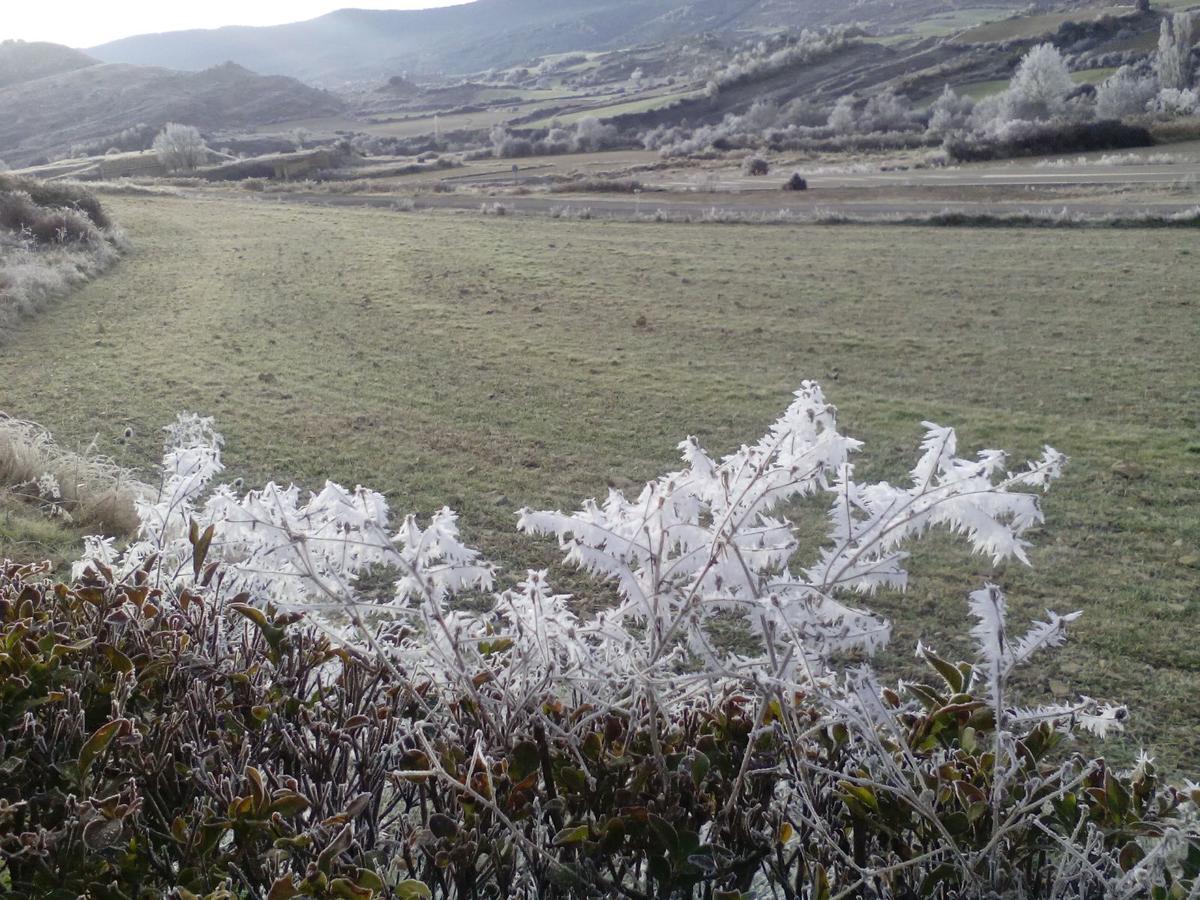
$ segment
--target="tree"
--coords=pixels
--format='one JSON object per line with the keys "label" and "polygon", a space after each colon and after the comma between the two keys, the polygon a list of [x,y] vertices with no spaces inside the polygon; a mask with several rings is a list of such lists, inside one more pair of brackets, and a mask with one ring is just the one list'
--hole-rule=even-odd
{"label": "tree", "polygon": [[572,150],[576,152],[592,152],[608,148],[617,141],[619,134],[618,129],[613,125],[603,123],[598,117],[590,116],[582,119],[576,124],[575,133],[572,143]]}
{"label": "tree", "polygon": [[1145,113],[1148,105],[1158,92],[1158,85],[1152,76],[1144,77],[1138,75],[1131,67],[1125,66],[1101,83],[1096,89],[1096,110],[1098,118],[1117,120]]}
{"label": "tree", "polygon": [[934,137],[944,137],[954,131],[966,128],[975,106],[973,99],[969,96],[960,96],[947,84],[938,99],[931,105],[928,130]]}
{"label": "tree", "polygon": [[1193,71],[1191,51],[1197,40],[1196,19],[1192,14],[1184,12],[1162,20],[1158,48],[1154,63],[1161,87],[1170,90],[1187,90],[1191,85]]}
{"label": "tree", "polygon": [[196,128],[176,123],[168,123],[154,140],[152,148],[159,159],[169,171],[193,171],[207,160],[208,149],[200,133]]}
{"label": "tree", "polygon": [[1068,95],[1074,90],[1075,85],[1060,51],[1052,43],[1043,43],[1032,48],[1022,60],[1010,83],[1008,94],[1009,110],[1011,118],[1032,119],[1050,118],[1062,112]]}

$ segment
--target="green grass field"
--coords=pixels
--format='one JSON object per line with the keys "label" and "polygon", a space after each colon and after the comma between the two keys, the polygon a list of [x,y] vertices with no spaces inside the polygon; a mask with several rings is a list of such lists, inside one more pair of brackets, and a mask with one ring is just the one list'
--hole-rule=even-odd
{"label": "green grass field", "polygon": [[[963,448],[999,446],[1030,456],[1048,441],[1073,457],[1067,476],[1046,499],[1047,525],[1036,537],[1032,568],[992,565],[942,536],[917,549],[910,592],[869,601],[897,623],[890,665],[907,669],[918,635],[946,654],[965,653],[965,594],[990,578],[1008,589],[1016,621],[1053,609],[1086,611],[1067,650],[1043,660],[1031,678],[1043,697],[1074,691],[1129,701],[1136,711],[1131,733],[1106,753],[1125,761],[1144,745],[1169,766],[1197,772],[1200,591],[1200,312],[1195,291],[1195,235],[1188,231],[958,230],[882,227],[675,226],[311,208],[256,200],[111,197],[108,202],[136,248],[113,272],[20,326],[0,352],[0,409],[44,423],[69,447],[100,435],[99,448],[132,465],[150,466],[161,447],[160,427],[182,409],[214,414],[227,437],[229,476],[363,483],[387,492],[397,510],[426,512],[446,502],[461,510],[467,535],[513,570],[554,560],[554,549],[513,534],[519,506],[570,505],[677,465],[676,442],[691,432],[717,453],[758,436],[805,377],[823,380],[848,432],[866,441],[860,474],[899,479],[913,461],[923,418],[958,426]],[[588,590],[583,578],[562,576],[570,590]],[[126,425],[135,430],[128,446],[116,443]]]}

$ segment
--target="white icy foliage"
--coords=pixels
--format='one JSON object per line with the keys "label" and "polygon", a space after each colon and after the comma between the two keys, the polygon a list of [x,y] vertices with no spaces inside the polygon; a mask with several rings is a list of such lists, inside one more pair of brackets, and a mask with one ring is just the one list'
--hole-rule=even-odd
{"label": "white icy foliage", "polygon": [[[239,482],[220,484],[222,439],[210,419],[188,414],[169,427],[159,493],[141,506],[142,533],[123,553],[99,538],[88,541],[87,556],[125,577],[152,559],[157,580],[179,590],[204,580],[207,566],[219,562],[221,591],[282,609],[308,613],[339,639],[387,654],[397,665],[438,681],[466,682],[484,670],[502,681],[487,687],[507,716],[547,685],[571,688],[602,704],[622,705],[642,696],[673,703],[724,681],[782,686],[824,675],[831,655],[846,651],[874,652],[888,640],[889,623],[849,602],[883,588],[904,589],[906,546],[934,526],[949,528],[992,560],[1026,559],[1024,533],[1043,519],[1036,492],[1058,477],[1066,458],[1050,448],[1018,474],[1005,473],[1003,453],[987,450],[970,459],[959,457],[954,430],[926,423],[927,433],[908,486],[856,481],[850,459],[862,444],[838,431],[836,410],[810,381],[761,439],[718,461],[690,437],[680,445],[685,467],[648,483],[634,500],[617,491],[572,513],[522,510],[517,525],[523,532],[555,535],[570,562],[614,584],[619,598],[615,606],[581,617],[539,571],[469,612],[450,601],[465,592],[491,592],[496,568],[461,540],[454,512],[443,508],[423,526],[411,515],[392,533],[386,498],[361,486],[351,491],[329,482],[315,494],[276,484],[242,493]],[[804,499],[829,505],[828,534],[814,564],[802,568],[796,560],[805,552],[787,512]],[[750,656],[719,647],[708,630],[716,614],[740,613],[760,648]],[[993,650],[997,667],[1012,668],[1039,647],[1054,645],[1066,618],[1053,620],[1018,644]],[[399,572],[391,597],[369,598],[356,588],[357,576],[380,566]],[[196,547],[210,541],[202,567],[194,564]]]}
{"label": "white icy foliage", "polygon": [[[957,456],[955,431],[928,423],[921,459],[911,473],[912,486],[856,482],[849,458],[862,444],[838,432],[836,412],[815,383],[805,383],[786,412],[758,442],[716,461],[691,438],[680,445],[686,467],[649,482],[634,501],[613,490],[602,505],[590,500],[576,513],[522,510],[518,526],[525,532],[555,535],[565,552],[567,561],[615,583],[622,602],[610,615],[612,621],[645,630],[647,665],[685,638],[693,651],[722,667],[763,667],[779,678],[790,678],[796,667],[847,649],[876,650],[888,640],[888,623],[842,601],[849,595],[869,595],[883,586],[902,590],[907,584],[904,546],[930,528],[941,525],[964,535],[973,548],[997,562],[1011,556],[1026,562],[1024,533],[1043,519],[1037,496],[1014,488],[1045,487],[1059,475],[1066,458],[1050,448],[1021,474],[1003,474],[1004,454],[987,450],[971,461]],[[767,654],[759,660],[719,659],[704,628],[715,614],[731,610],[748,614]],[[815,565],[801,570],[794,565],[802,550],[793,523],[781,512],[786,505],[816,495],[830,499],[828,539]]]}
{"label": "white icy foliage", "polygon": [[85,561],[98,560],[125,576],[154,556],[157,571],[182,588],[198,577],[193,570],[194,538],[211,527],[213,536],[205,563],[221,562],[225,588],[250,594],[254,601],[300,611],[321,610],[356,614],[359,601],[352,588],[355,577],[374,566],[393,566],[402,573],[396,592],[397,607],[416,595],[436,604],[466,589],[490,589],[494,568],[459,540],[456,516],[448,508],[437,512],[423,529],[412,516],[405,518],[397,534],[388,532],[389,508],[383,495],[359,486],[352,491],[328,481],[320,492],[304,494],[298,487],[269,483],[261,489],[240,494],[230,485],[210,486],[224,468],[220,458],[223,439],[213,428],[213,419],[183,414],[169,427],[159,492],[139,505],[141,530],[137,540],[118,556],[109,542],[89,538]]}

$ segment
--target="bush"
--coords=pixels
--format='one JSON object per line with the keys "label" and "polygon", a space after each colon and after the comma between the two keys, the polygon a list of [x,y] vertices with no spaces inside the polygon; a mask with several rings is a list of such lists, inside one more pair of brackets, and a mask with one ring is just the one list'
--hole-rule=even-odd
{"label": "bush", "polygon": [[[855,483],[849,459],[860,443],[843,435],[818,386],[807,382],[767,435],[718,462],[690,438],[681,445],[685,468],[650,482],[633,501],[618,492],[575,513],[520,511],[521,531],[556,536],[567,560],[613,585],[615,606],[583,616],[537,572],[494,594],[495,567],[461,542],[453,513],[443,509],[424,525],[409,515],[393,536],[383,496],[330,484],[310,497],[275,485],[246,494],[212,483],[221,472],[221,440],[208,419],[184,415],[170,428],[159,496],[142,507],[142,537],[123,551],[93,538],[69,585],[52,586],[38,567],[0,568],[0,727],[7,777],[0,781],[0,880],[21,896],[188,896],[505,898],[831,896],[1188,896],[1200,877],[1200,840],[1192,824],[1200,789],[1166,786],[1146,757],[1128,774],[1067,746],[1073,732],[1119,731],[1127,711],[1086,698],[1032,709],[1013,703],[1011,677],[1036,654],[1060,646],[1077,615],[1050,615],[1023,636],[1009,628],[1004,595],[990,584],[968,598],[978,659],[955,664],[918,645],[933,678],[888,688],[863,668],[845,669],[845,654],[869,653],[887,641],[887,622],[842,602],[905,583],[905,546],[941,525],[996,561],[1025,557],[1025,535],[1043,518],[1037,494],[1057,478],[1066,459],[1052,449],[1013,474],[997,450],[959,458],[955,431],[930,424],[908,486]],[[831,514],[828,544],[797,567],[797,533],[781,513],[812,496]],[[394,599],[364,598],[354,580],[382,565],[396,582]],[[711,641],[715,623],[742,620],[748,645],[735,651]]]}
{"label": "bush", "polygon": [[30,195],[23,192],[0,192],[0,228],[27,235],[35,242],[43,245],[75,243],[98,243],[101,239],[99,231],[86,214],[71,208],[50,208],[37,204]]}
{"label": "bush", "polygon": [[761,157],[748,157],[743,163],[743,173],[749,176],[764,176],[768,174],[770,170],[769,162]]}
{"label": "bush", "polygon": [[1126,66],[1121,68],[1111,76],[1103,81],[1096,89],[1096,115],[1102,119],[1116,120],[1144,115],[1147,111],[1148,104],[1155,98],[1158,88],[1156,80],[1152,77],[1139,76],[1132,68]]}
{"label": "bush", "polygon": [[95,194],[81,184],[61,181],[49,182],[31,178],[24,178],[0,174],[0,191],[9,192],[21,192],[27,194],[34,203],[42,207],[67,208],[82,212],[97,227],[101,229],[111,227],[112,223]]}
{"label": "bush", "polygon": [[808,191],[808,186],[807,180],[798,172],[794,172],[785,184],[783,189],[786,191]]}
{"label": "bush", "polygon": [[1029,156],[1052,155],[1151,146],[1155,141],[1147,127],[1106,120],[1088,123],[1053,122],[1049,123],[1013,122],[990,134],[956,135],[947,139],[944,146],[952,158],[961,161],[976,161]]}

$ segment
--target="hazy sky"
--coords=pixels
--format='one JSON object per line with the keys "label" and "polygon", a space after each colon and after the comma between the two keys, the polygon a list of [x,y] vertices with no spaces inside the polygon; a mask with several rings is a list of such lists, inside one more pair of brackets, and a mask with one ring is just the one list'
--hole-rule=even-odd
{"label": "hazy sky", "polygon": [[345,7],[384,9],[416,9],[460,4],[466,0],[297,0],[203,0],[199,3],[176,0],[112,0],[105,2],[94,0],[0,0],[0,40],[13,38],[31,41],[49,41],[83,48],[134,34],[194,28],[212,28],[228,25],[269,25],[309,19]]}

